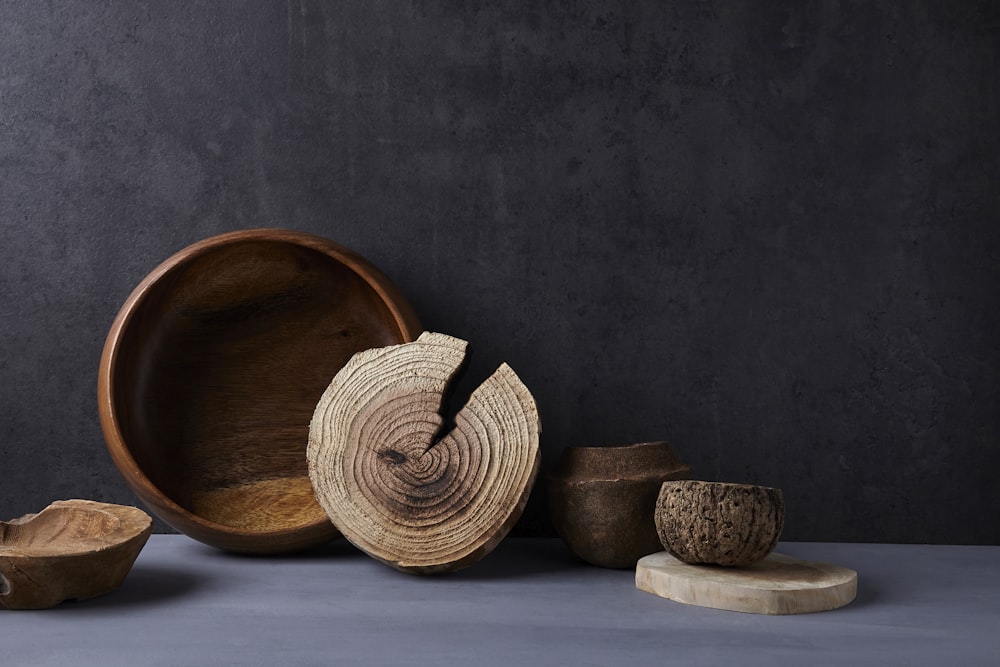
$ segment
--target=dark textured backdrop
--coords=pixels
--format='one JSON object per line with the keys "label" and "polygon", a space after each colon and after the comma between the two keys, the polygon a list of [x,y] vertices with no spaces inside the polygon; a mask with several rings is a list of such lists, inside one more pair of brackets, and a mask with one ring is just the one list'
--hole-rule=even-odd
{"label": "dark textured backdrop", "polygon": [[[543,419],[543,469],[551,468],[562,446],[668,439],[700,477],[778,485],[787,493],[786,539],[999,543],[1000,335],[999,15],[990,2],[784,2],[384,3],[362,2],[149,3],[81,1],[5,4],[0,9],[0,516],[7,519],[67,496],[135,503],[105,452],[96,411],[96,370],[105,332],[131,288],[157,263],[195,240],[237,228],[277,226],[316,232],[360,251],[400,284],[428,328],[469,338],[477,352],[473,376],[507,359],[536,395]],[[519,532],[547,531],[542,493],[535,493]]]}

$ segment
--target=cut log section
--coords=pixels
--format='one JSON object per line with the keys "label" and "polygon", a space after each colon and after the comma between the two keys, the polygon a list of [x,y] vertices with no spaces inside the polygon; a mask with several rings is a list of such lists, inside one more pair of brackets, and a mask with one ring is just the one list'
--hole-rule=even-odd
{"label": "cut log section", "polygon": [[454,427],[442,435],[443,419],[440,412],[443,394],[465,359],[467,342],[441,334],[425,332],[415,342],[363,351],[354,355],[335,377],[319,401],[311,423],[308,450],[309,473],[319,503],[346,538],[369,555],[397,569],[420,574],[454,571],[475,563],[495,547],[520,517],[536,478],[539,465],[539,415],[532,395],[509,366],[504,363],[473,392],[468,402],[456,416]]}
{"label": "cut log section", "polygon": [[806,561],[775,553],[747,567],[728,567],[713,565],[693,565],[682,562],[665,551],[642,557],[636,565],[636,586],[641,590],[685,604],[750,613],[776,615],[809,613],[832,610],[847,605],[857,597],[857,571],[827,563]]}

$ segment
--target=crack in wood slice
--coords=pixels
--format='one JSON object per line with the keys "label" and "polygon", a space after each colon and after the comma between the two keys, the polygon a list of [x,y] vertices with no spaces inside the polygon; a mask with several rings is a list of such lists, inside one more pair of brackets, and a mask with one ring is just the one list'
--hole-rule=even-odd
{"label": "crack in wood slice", "polygon": [[309,472],[318,502],[345,537],[369,555],[400,570],[424,574],[457,570],[478,561],[496,546],[520,516],[538,473],[540,419],[532,396],[511,368],[503,363],[472,395],[455,419],[455,426],[440,438],[442,395],[465,359],[467,342],[446,335],[426,332],[412,343],[368,350],[356,354],[335,377],[318,403],[311,423],[308,450]]}

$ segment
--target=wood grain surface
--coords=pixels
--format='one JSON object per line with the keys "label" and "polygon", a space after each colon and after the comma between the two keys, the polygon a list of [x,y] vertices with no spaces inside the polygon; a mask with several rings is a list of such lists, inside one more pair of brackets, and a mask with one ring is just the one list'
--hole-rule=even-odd
{"label": "wood grain surface", "polygon": [[403,571],[426,574],[456,570],[476,562],[496,546],[520,516],[538,472],[540,423],[532,395],[506,363],[476,389],[445,433],[440,412],[443,393],[465,359],[466,342],[441,334],[423,333],[416,342],[363,352],[354,356],[335,377],[318,404],[311,424],[308,450],[309,470],[319,502],[339,529],[355,545],[382,562]]}
{"label": "wood grain surface", "polygon": [[86,599],[109,593],[121,584],[150,535],[152,522],[147,514],[137,508],[85,500],[56,501],[42,511],[7,522],[0,522],[0,609],[36,609],[52,607],[68,599]]}
{"label": "wood grain surface", "polygon": [[775,615],[809,613],[835,609],[853,602],[857,592],[857,573],[850,569],[823,562],[804,561],[773,552],[764,559],[747,567],[737,568],[712,565],[693,565],[682,562],[665,551],[642,557],[636,567],[636,585],[639,589],[685,604],[751,613]]}

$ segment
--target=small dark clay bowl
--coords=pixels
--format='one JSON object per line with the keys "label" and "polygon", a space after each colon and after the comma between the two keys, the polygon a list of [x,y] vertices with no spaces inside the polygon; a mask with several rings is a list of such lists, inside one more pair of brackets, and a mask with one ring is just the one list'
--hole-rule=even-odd
{"label": "small dark clay bowl", "polygon": [[550,517],[559,536],[578,557],[594,565],[611,568],[632,568],[641,557],[661,550],[653,515],[660,486],[664,481],[689,478],[691,468],[679,461],[668,444],[662,441],[622,446],[594,447],[571,447],[564,449],[556,467],[546,476]]}
{"label": "small dark clay bowl", "polygon": [[738,484],[688,480],[664,482],[656,501],[655,522],[662,546],[679,560],[692,564],[712,564],[728,566],[747,566],[764,558],[775,548],[783,528],[784,504],[782,492],[775,488]]}

